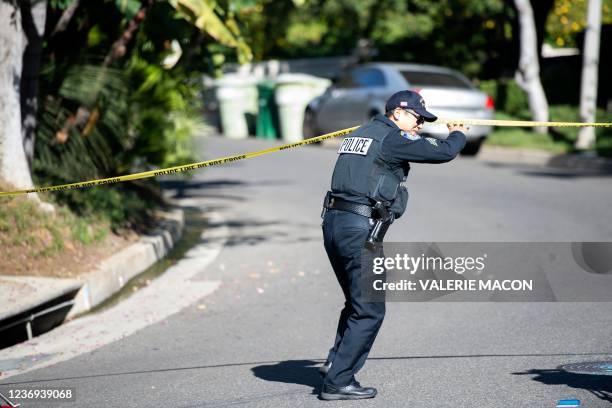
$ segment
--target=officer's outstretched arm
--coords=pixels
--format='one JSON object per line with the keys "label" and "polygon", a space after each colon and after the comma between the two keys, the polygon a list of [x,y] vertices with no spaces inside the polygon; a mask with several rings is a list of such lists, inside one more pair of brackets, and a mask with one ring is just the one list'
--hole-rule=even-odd
{"label": "officer's outstretched arm", "polygon": [[458,131],[454,131],[449,134],[448,139],[436,139],[428,137],[413,140],[405,138],[399,133],[390,135],[386,137],[383,143],[383,153],[387,155],[390,159],[395,160],[425,163],[443,163],[452,160],[464,147],[466,142],[466,138],[463,132]]}

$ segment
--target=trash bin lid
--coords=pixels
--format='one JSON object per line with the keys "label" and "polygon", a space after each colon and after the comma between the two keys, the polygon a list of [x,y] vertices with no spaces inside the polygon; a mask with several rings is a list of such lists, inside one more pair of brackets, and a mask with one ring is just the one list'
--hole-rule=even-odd
{"label": "trash bin lid", "polygon": [[251,86],[255,85],[256,81],[254,78],[247,76],[235,74],[227,74],[215,80],[215,85],[218,87],[238,87]]}
{"label": "trash bin lid", "polygon": [[332,83],[329,79],[318,77],[312,75],[297,73],[284,73],[279,75],[276,79],[277,85],[294,84],[301,84],[319,86],[328,86]]}

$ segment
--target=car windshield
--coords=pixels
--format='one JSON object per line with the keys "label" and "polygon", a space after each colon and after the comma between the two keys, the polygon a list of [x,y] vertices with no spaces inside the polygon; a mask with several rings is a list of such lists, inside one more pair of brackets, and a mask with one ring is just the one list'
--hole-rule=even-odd
{"label": "car windshield", "polygon": [[417,71],[401,71],[401,73],[411,86],[416,87],[445,87],[456,88],[471,89],[472,86],[459,77],[454,75],[444,73]]}

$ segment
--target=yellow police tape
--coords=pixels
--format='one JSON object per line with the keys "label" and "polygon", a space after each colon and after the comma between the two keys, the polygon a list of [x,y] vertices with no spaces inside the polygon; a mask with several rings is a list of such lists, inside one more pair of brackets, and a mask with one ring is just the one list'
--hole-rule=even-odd
{"label": "yellow police tape", "polygon": [[[360,126],[353,127],[334,132],[297,142],[269,148],[263,150],[184,165],[114,177],[53,186],[4,192],[0,192],[0,197],[16,196],[31,193],[48,192],[92,187],[102,185],[113,184],[121,182],[183,172],[206,167],[210,167],[234,162],[300,146],[319,142],[350,133]],[[457,123],[468,125],[497,126],[538,127],[612,127],[611,123],[554,122],[519,121],[478,119],[446,119],[440,118],[434,123],[438,124]]]}
{"label": "yellow police tape", "polygon": [[5,192],[0,192],[0,197],[5,196],[15,196],[30,193],[46,192],[75,189],[92,187],[102,185],[119,183],[120,182],[178,173],[206,167],[216,166],[263,155],[325,140],[335,137],[347,134],[358,128],[359,126],[345,129],[295,143],[287,144],[253,152],[184,165],[142,172],[121,176],[53,186]]}
{"label": "yellow police tape", "polygon": [[463,119],[443,118],[439,118],[435,123],[460,123],[468,125],[507,127],[594,127],[603,128],[612,127],[612,123],[590,122],[555,122],[507,120],[479,119]]}

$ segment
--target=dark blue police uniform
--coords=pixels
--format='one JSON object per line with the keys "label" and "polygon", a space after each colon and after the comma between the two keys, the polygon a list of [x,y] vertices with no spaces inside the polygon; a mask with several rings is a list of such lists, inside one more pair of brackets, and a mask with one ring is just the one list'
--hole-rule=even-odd
{"label": "dark blue police uniform", "polygon": [[[327,372],[324,381],[323,393],[356,383],[354,377],[363,365],[381,326],[385,313],[385,302],[363,302],[360,285],[362,252],[376,219],[376,211],[367,212],[377,201],[391,212],[393,218],[399,218],[405,210],[408,197],[407,189],[403,185],[410,168],[410,162],[427,163],[442,163],[452,160],[465,145],[465,134],[457,131],[450,133],[447,139],[442,140],[409,135],[384,115],[378,115],[365,125],[348,135],[341,143],[328,197],[322,225],[325,249],[345,298],[344,306],[340,314],[334,345],[330,350],[325,367]],[[424,104],[420,95],[403,90],[403,100],[407,97],[409,107],[413,107],[415,98],[423,105],[420,111],[435,117],[424,110]],[[406,103],[392,97],[387,104],[388,108],[405,107]]]}

